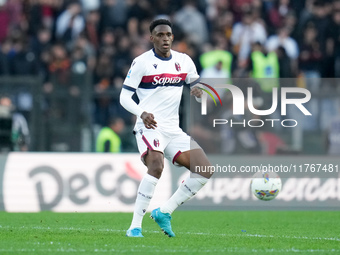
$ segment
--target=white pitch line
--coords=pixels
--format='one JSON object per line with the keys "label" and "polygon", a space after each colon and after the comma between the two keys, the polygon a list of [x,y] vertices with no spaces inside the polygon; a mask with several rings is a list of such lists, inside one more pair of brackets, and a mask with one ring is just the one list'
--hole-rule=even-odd
{"label": "white pitch line", "polygon": [[[238,237],[243,237],[270,238],[278,238],[293,239],[316,240],[323,240],[340,242],[340,238],[336,237],[318,237],[296,236],[290,236],[286,235],[278,236],[271,235],[253,234],[246,234],[248,233],[240,234],[211,233],[197,232],[177,232],[175,233],[186,235],[198,235],[209,236]],[[9,229],[10,228],[24,229],[25,228],[31,229],[46,230],[55,230],[86,231],[112,232],[126,232],[126,230],[108,229],[110,228],[96,229],[94,230],[86,228],[63,227],[55,228],[35,226],[29,227],[23,226],[19,227],[5,226],[0,225],[0,229],[3,228]],[[156,231],[144,230],[143,233],[158,233],[161,231]]]}

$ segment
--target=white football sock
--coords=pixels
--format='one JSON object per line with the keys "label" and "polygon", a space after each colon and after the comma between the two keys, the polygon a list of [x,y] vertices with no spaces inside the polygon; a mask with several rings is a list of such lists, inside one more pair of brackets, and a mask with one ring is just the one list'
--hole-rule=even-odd
{"label": "white football sock", "polygon": [[164,205],[160,207],[160,211],[163,213],[167,213],[172,214],[175,209],[180,205],[191,198],[206,184],[209,179],[206,178],[196,174],[196,175],[191,174],[181,183],[177,190],[172,196]]}
{"label": "white football sock", "polygon": [[158,179],[148,174],[146,174],[142,180],[140,184],[137,192],[137,196],[135,204],[133,217],[131,225],[129,229],[137,228],[141,228],[142,224],[142,221],[150,202],[153,196],[156,185],[157,185]]}

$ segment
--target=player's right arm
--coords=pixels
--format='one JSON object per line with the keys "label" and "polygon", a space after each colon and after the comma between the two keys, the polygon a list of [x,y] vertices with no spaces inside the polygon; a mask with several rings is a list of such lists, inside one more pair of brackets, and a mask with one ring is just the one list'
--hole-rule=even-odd
{"label": "player's right arm", "polygon": [[157,127],[157,123],[154,119],[154,115],[143,110],[132,98],[138,87],[140,83],[144,73],[144,67],[142,61],[134,60],[129,71],[124,83],[120,96],[120,104],[128,111],[133,114],[142,119],[144,124],[146,128],[150,129],[154,129]]}

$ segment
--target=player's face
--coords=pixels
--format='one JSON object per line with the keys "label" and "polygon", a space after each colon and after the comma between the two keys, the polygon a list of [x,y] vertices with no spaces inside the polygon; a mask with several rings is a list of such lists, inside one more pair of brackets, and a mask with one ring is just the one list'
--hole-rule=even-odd
{"label": "player's face", "polygon": [[170,51],[172,43],[174,37],[172,33],[171,27],[167,25],[159,25],[154,28],[154,29],[149,39],[153,42],[155,50],[157,54],[163,57],[169,57],[170,55]]}

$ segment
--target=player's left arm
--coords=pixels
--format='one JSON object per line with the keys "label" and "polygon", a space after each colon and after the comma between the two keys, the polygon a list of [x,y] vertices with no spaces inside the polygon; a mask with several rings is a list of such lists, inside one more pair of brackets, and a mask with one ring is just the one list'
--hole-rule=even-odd
{"label": "player's left arm", "polygon": [[199,87],[200,76],[198,75],[195,64],[194,63],[190,57],[186,55],[187,59],[188,58],[187,62],[188,64],[188,71],[186,79],[186,83],[190,85],[190,94],[196,97],[196,101],[200,102],[202,100],[200,100],[202,96],[203,92]]}

